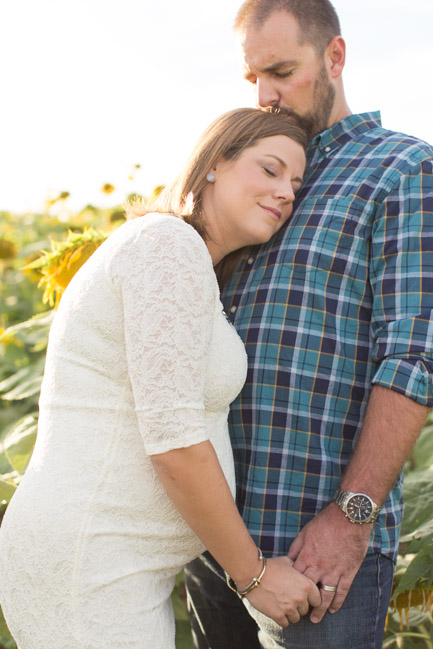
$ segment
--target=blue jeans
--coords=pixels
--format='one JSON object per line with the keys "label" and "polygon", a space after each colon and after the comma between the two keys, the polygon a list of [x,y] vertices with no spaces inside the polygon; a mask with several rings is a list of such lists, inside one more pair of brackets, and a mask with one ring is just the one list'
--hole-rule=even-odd
{"label": "blue jeans", "polygon": [[284,629],[246,603],[256,621],[252,619],[241,599],[226,586],[224,574],[208,552],[187,566],[185,570],[185,582],[187,587],[188,605],[193,630],[194,646],[198,649],[381,649],[384,626],[393,581],[393,561],[380,554],[367,555],[356,577],[341,609],[335,614],[326,613],[320,624],[312,624],[307,616]]}

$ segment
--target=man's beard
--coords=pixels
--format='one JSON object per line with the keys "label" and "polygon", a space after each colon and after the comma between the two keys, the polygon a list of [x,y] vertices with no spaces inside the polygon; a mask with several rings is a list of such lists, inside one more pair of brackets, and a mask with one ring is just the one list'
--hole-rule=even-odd
{"label": "man's beard", "polygon": [[319,133],[328,128],[330,116],[334,105],[335,95],[335,90],[328,78],[326,69],[323,64],[314,83],[313,96],[313,109],[305,114],[300,114],[287,107],[274,106],[271,109],[285,114],[294,119],[299,126],[306,132],[309,140]]}

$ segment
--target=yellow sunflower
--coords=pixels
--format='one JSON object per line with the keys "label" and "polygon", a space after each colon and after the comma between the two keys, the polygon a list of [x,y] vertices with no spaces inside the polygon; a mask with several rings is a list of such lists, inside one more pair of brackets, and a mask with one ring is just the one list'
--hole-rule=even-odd
{"label": "yellow sunflower", "polygon": [[65,242],[52,242],[52,251],[43,251],[39,258],[25,267],[27,269],[37,269],[42,275],[38,286],[44,286],[43,300],[44,304],[48,302],[51,307],[57,308],[63,293],[72,278],[78,270],[109,235],[101,231],[96,231],[92,228],[85,228],[83,232],[77,233],[70,231]]}
{"label": "yellow sunflower", "polygon": [[403,630],[404,624],[405,622],[407,627],[409,626],[409,609],[412,607],[418,607],[423,611],[433,614],[433,586],[427,589],[426,589],[421,585],[413,589],[408,590],[398,594],[397,597],[391,599],[390,606],[392,610],[397,611],[400,619],[400,630]]}
{"label": "yellow sunflower", "polygon": [[17,253],[16,245],[10,240],[5,238],[0,238],[0,259],[10,259],[15,257]]}

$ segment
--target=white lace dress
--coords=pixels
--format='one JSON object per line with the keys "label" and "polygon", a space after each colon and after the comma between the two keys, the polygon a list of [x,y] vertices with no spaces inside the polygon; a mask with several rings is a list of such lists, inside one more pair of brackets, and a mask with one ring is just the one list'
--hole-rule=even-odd
{"label": "white lace dress", "polygon": [[101,246],[75,276],[64,295],[52,326],[40,404],[40,422],[36,446],[30,465],[8,509],[0,533],[0,595],[5,618],[20,649],[174,649],[174,619],[169,598],[179,569],[203,551],[203,546],[169,500],[151,464],[150,455],[211,440],[233,492],[234,488],[233,460],[227,429],[228,406],[242,388],[246,373],[246,355],[241,341],[224,315],[210,256],[204,243],[193,228],[171,215],[151,214],[124,224]]}

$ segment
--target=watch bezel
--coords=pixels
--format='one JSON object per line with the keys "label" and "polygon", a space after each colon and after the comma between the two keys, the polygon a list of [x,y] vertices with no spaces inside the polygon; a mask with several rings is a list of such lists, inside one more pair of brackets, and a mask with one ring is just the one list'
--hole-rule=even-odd
{"label": "watch bezel", "polygon": [[[337,489],[335,494],[333,500],[340,508],[351,523],[359,524],[374,523],[378,516],[380,509],[368,494],[361,492],[347,492]],[[371,510],[365,518],[360,519],[353,514],[349,509],[350,502],[357,498],[366,499]]]}
{"label": "watch bezel", "polygon": [[[347,499],[345,506],[346,513],[350,520],[354,522],[360,523],[364,523],[371,519],[374,509],[373,500],[366,495],[360,493],[356,493]],[[354,512],[352,508],[358,504],[359,508],[362,518],[358,518]]]}

